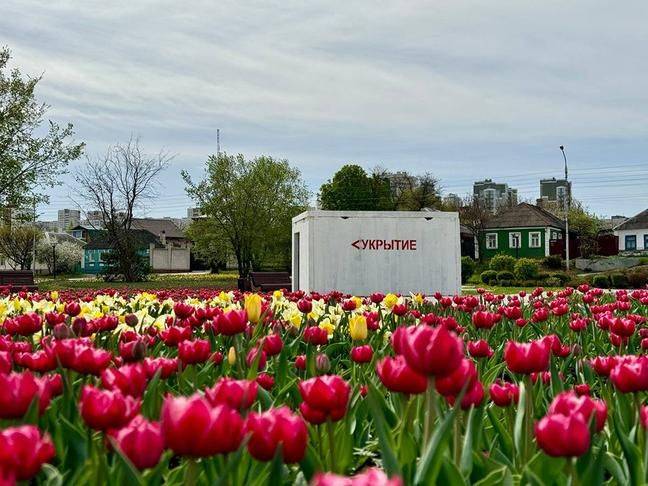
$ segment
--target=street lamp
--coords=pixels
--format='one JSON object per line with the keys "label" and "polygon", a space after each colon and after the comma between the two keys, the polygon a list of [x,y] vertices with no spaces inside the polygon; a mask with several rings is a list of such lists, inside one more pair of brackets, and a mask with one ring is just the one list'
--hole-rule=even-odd
{"label": "street lamp", "polygon": [[56,240],[55,242],[51,243],[52,249],[52,257],[53,261],[52,268],[52,275],[55,276],[56,274],[56,253],[55,249],[57,244]]}
{"label": "street lamp", "polygon": [[570,267],[570,250],[569,245],[570,241],[569,234],[569,220],[570,198],[570,188],[568,180],[568,168],[567,161],[563,144],[559,148],[563,156],[564,162],[564,166],[566,187],[566,191],[564,203],[565,217],[565,244],[566,270],[569,271]]}

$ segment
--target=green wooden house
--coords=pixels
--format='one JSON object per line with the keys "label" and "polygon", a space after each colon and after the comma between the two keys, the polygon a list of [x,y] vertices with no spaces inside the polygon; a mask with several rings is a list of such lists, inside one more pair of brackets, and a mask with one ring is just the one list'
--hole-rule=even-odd
{"label": "green wooden house", "polygon": [[479,240],[479,253],[487,259],[499,254],[506,254],[519,258],[543,258],[555,253],[560,255],[562,245],[556,244],[557,240],[562,240],[564,236],[565,226],[563,221],[547,211],[537,206],[525,202],[511,208],[505,209],[488,221]]}
{"label": "green wooden house", "polygon": [[[84,248],[84,254],[82,264],[82,269],[83,273],[92,274],[96,274],[100,273],[105,265],[103,255],[107,253],[111,250],[111,245],[107,236],[107,231],[101,230],[94,234],[92,238]],[[159,241],[157,237],[149,231],[136,229],[130,230],[137,242],[138,246],[138,254],[145,258],[150,258],[150,248],[151,244],[157,244]]]}

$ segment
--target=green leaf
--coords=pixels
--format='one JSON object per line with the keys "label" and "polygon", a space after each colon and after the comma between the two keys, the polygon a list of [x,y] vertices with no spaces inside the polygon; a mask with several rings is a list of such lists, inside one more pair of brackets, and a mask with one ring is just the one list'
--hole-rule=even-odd
{"label": "green leaf", "polygon": [[628,480],[626,476],[620,463],[620,459],[613,455],[609,452],[604,454],[602,461],[604,467],[614,479],[617,484],[627,484]]}
{"label": "green leaf", "polygon": [[454,462],[447,460],[449,461],[444,461],[440,472],[439,477],[438,484],[453,486],[464,486],[467,484],[466,481],[457,467]]}
{"label": "green leaf", "polygon": [[383,412],[376,397],[379,393],[374,384],[370,383],[367,398],[370,412],[373,418],[374,424],[380,447],[384,468],[390,476],[401,476],[401,471],[399,463],[395,455],[391,435],[388,430]]}
{"label": "green leaf", "polygon": [[644,478],[642,462],[640,452],[637,446],[629,440],[628,436],[621,428],[621,417],[617,409],[614,414],[613,425],[614,423],[614,429],[622,449],[626,461],[630,476],[630,484],[634,486],[638,486],[644,483],[643,478]]}
{"label": "green leaf", "polygon": [[504,455],[510,458],[513,454],[513,445],[512,440],[509,433],[505,429],[499,419],[495,415],[495,408],[491,406],[486,409],[490,421],[496,431],[495,436],[500,445],[501,450]]}
{"label": "green leaf", "polygon": [[514,436],[513,438],[516,451],[519,455],[523,448],[524,440],[532,440],[525,437],[525,414],[527,395],[525,385],[522,381],[519,384],[519,401],[518,401],[514,424]]}
{"label": "green leaf", "polygon": [[469,478],[472,471],[473,463],[472,459],[473,457],[473,449],[474,445],[473,442],[475,435],[474,429],[476,424],[474,423],[481,424],[483,413],[483,407],[476,408],[471,408],[470,412],[469,412],[466,424],[466,434],[464,438],[463,448],[460,463],[460,471],[464,478]]}
{"label": "green leaf", "polygon": [[478,482],[474,483],[474,486],[513,486],[513,478],[510,470],[506,467],[503,467],[494,471],[493,471],[484,478]]}
{"label": "green leaf", "polygon": [[63,476],[60,471],[53,466],[49,464],[45,463],[42,468],[42,472],[46,478],[42,484],[46,486],[63,486]]}
{"label": "green leaf", "polygon": [[109,441],[116,453],[117,463],[125,474],[126,484],[135,484],[144,486],[146,483],[137,469],[127,457],[123,453],[120,449],[116,441],[111,436],[107,436]]}
{"label": "green leaf", "polygon": [[442,421],[437,425],[421,458],[415,474],[414,483],[417,485],[424,485],[435,484],[436,480],[441,464],[442,456],[452,431],[452,424],[456,417],[457,412],[460,406],[461,400],[463,393],[456,400],[455,406],[449,411],[446,414]]}

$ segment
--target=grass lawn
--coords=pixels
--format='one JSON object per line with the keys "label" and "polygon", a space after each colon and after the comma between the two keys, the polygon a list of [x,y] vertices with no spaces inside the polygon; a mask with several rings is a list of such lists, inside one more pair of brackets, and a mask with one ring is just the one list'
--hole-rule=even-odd
{"label": "grass lawn", "polygon": [[[507,287],[487,285],[483,284],[477,285],[472,284],[462,285],[462,295],[477,295],[477,288],[483,288],[496,295],[501,294],[511,295],[519,293],[521,291],[525,291],[528,293],[532,292],[537,287],[523,287],[513,286]],[[547,287],[543,286],[544,289],[553,291],[562,289],[560,287]]]}
{"label": "grass lawn", "polygon": [[40,291],[75,289],[131,288],[136,289],[149,290],[175,288],[213,288],[232,289],[236,288],[238,275],[236,272],[224,272],[217,274],[202,273],[162,274],[152,274],[148,281],[128,283],[122,282],[106,282],[94,276],[77,275],[49,277],[50,276],[37,277],[36,282]]}

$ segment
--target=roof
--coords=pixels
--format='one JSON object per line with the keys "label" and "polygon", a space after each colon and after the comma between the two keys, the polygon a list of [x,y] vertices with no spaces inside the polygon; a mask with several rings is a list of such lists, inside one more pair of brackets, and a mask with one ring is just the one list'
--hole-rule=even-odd
{"label": "roof", "polygon": [[134,229],[145,230],[158,237],[159,237],[163,232],[166,238],[187,238],[183,232],[171,219],[163,218],[134,218],[132,221],[132,228]]}
{"label": "roof", "polygon": [[516,206],[504,210],[498,214],[485,224],[485,227],[490,229],[501,228],[532,227],[545,227],[549,226],[561,229],[564,229],[564,222],[549,212],[537,206],[527,203],[521,203]]}
{"label": "roof", "polygon": [[648,208],[622,223],[614,228],[614,230],[625,230],[644,229],[648,229]]}
{"label": "roof", "polygon": [[63,232],[53,232],[49,231],[45,233],[45,238],[50,245],[56,242],[56,244],[67,242],[71,242],[76,244],[82,246],[86,245],[86,242],[67,233]]}
{"label": "roof", "polygon": [[[130,232],[132,236],[136,239],[137,243],[140,248],[147,248],[152,243],[157,243],[158,241],[157,237],[149,231],[137,229],[131,229]],[[99,235],[98,235],[85,245],[85,249],[110,249],[111,245],[106,231],[101,231]]]}

